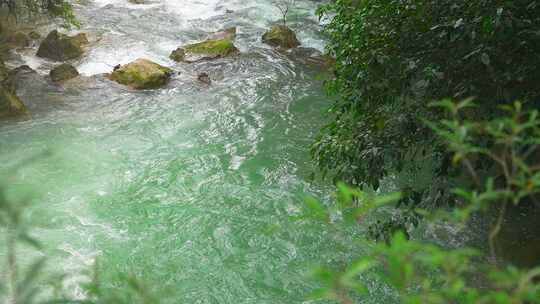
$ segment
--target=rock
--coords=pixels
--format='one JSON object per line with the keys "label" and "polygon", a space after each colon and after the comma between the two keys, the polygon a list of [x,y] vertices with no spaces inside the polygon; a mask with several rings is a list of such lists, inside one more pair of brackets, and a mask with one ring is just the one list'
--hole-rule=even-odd
{"label": "rock", "polygon": [[291,29],[284,25],[275,25],[268,31],[262,36],[262,41],[265,43],[275,47],[279,47],[287,49],[298,47],[300,43],[297,38],[295,33]]}
{"label": "rock", "polygon": [[220,39],[214,40],[210,39],[200,43],[192,44],[177,48],[176,50],[171,53],[170,58],[176,61],[181,61],[190,63],[205,60],[212,60],[236,54],[239,52],[232,41],[229,39]]}
{"label": "rock", "polygon": [[210,34],[207,40],[216,40],[227,39],[233,41],[236,37],[237,29],[236,27],[233,27],[220,31]]}
{"label": "rock", "polygon": [[225,12],[228,14],[230,14],[234,13],[234,10],[228,9],[227,8]]}
{"label": "rock", "polygon": [[136,4],[145,4],[145,0],[128,0],[129,3]]}
{"label": "rock", "polygon": [[50,75],[52,81],[55,82],[59,82],[71,79],[76,77],[80,75],[79,74],[77,70],[72,65],[65,63],[58,66],[51,70],[49,75]]}
{"label": "rock", "polygon": [[13,91],[7,88],[0,84],[0,116],[1,118],[17,116],[27,114],[27,109],[21,100],[17,97]]}
{"label": "rock", "polygon": [[330,66],[335,63],[335,59],[328,55],[322,53],[316,49],[312,48],[299,47],[292,49],[286,50],[285,54],[290,58],[295,61],[299,62],[306,65],[317,67],[325,68]]}
{"label": "rock", "polygon": [[78,36],[70,37],[64,34],[58,33],[58,30],[52,30],[48,35],[42,42],[37,52],[37,56],[57,61],[63,61],[73,59],[80,57],[83,53],[82,45],[81,41],[81,37],[75,38]]}
{"label": "rock", "polygon": [[18,75],[31,74],[37,74],[37,72],[27,65],[21,65],[9,71],[9,75],[10,77],[14,77]]}
{"label": "rock", "polygon": [[71,38],[73,42],[81,47],[85,45],[89,44],[86,33],[79,33],[72,37]]}
{"label": "rock", "polygon": [[128,64],[119,67],[110,74],[109,78],[121,84],[129,86],[135,89],[150,89],[159,87],[165,85],[169,81],[172,74],[172,70],[168,68],[145,59],[138,59]]}
{"label": "rock", "polygon": [[173,60],[179,62],[180,62],[184,61],[186,54],[185,50],[182,48],[177,48],[177,49],[173,51],[169,57]]}
{"label": "rock", "polygon": [[199,73],[197,77],[198,81],[199,81],[205,84],[209,85],[211,84],[211,80],[208,74],[204,72],[200,73]]}
{"label": "rock", "polygon": [[29,38],[33,40],[37,40],[41,39],[41,35],[37,32],[35,31],[31,31],[28,35]]}
{"label": "rock", "polygon": [[31,40],[25,33],[18,31],[10,35],[7,40],[8,45],[15,48],[22,48],[30,46],[31,42]]}
{"label": "rock", "polygon": [[14,93],[17,91],[18,87],[22,86],[24,88],[25,83],[33,81],[34,79],[41,78],[38,73],[27,65],[22,65],[18,67],[10,70],[9,71],[7,76],[2,83],[4,87]]}
{"label": "rock", "polygon": [[9,71],[2,60],[0,58],[0,83],[4,81],[8,76],[9,75]]}

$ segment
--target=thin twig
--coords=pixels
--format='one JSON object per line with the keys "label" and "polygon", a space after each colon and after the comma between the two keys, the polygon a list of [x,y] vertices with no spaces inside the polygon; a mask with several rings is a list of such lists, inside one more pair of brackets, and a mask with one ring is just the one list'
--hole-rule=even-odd
{"label": "thin twig", "polygon": [[498,235],[502,227],[502,222],[503,222],[506,211],[506,209],[508,202],[505,200],[501,209],[498,216],[497,220],[495,224],[492,228],[489,234],[489,240],[490,253],[493,260],[497,259],[496,258],[495,245],[495,239]]}

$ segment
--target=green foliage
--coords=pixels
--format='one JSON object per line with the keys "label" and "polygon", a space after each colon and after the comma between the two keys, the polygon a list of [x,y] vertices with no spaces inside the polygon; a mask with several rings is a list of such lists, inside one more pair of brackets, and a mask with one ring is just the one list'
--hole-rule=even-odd
{"label": "green foliage", "polygon": [[[472,215],[492,209],[497,210],[499,215],[488,236],[490,259],[480,251],[467,248],[442,248],[424,240],[408,240],[402,229],[387,231],[390,235],[386,243],[376,244],[370,253],[351,261],[345,269],[338,270],[322,267],[314,269],[314,277],[323,285],[311,296],[335,300],[344,303],[353,303],[367,294],[366,278],[375,277],[385,282],[395,290],[401,303],[540,303],[540,267],[520,270],[511,266],[502,266],[506,263],[498,259],[495,243],[506,208],[520,204],[532,204],[540,192],[540,161],[538,157],[540,141],[540,120],[537,110],[524,110],[520,102],[500,107],[506,114],[496,118],[473,121],[465,118],[467,112],[475,107],[471,99],[456,103],[449,100],[444,100],[431,105],[442,110],[443,119],[437,122],[426,122],[445,145],[454,165],[458,166],[463,173],[463,182],[452,188],[456,202],[455,208],[440,211],[430,215],[423,210],[416,210],[420,213],[428,215],[430,220],[461,224],[465,224]],[[357,190],[352,190],[340,184],[337,204],[345,215],[351,207],[365,218],[380,206],[400,201],[399,197],[386,196],[381,200]],[[309,210],[317,210],[318,214],[324,213],[322,205],[316,206],[316,202],[311,201]],[[379,201],[385,204],[372,203]]]}
{"label": "green foliage", "polygon": [[532,204],[537,201],[540,187],[540,120],[537,110],[525,111],[521,103],[516,101],[513,105],[505,105],[500,108],[506,115],[496,118],[485,120],[467,120],[462,113],[474,106],[471,100],[466,100],[459,103],[454,103],[449,100],[433,103],[433,107],[444,108],[450,117],[437,123],[428,123],[437,135],[442,138],[452,156],[452,162],[467,173],[461,176],[462,184],[453,191],[463,208],[458,209],[454,212],[462,221],[466,221],[474,212],[487,210],[490,205],[494,205],[500,215],[489,236],[489,243],[492,256],[496,257],[495,246],[495,239],[501,227],[505,212],[509,205]]}
{"label": "green foliage", "polygon": [[496,117],[502,114],[497,105],[509,104],[517,99],[523,101],[523,107],[538,107],[540,99],[540,34],[540,3],[530,0],[508,1],[484,0],[479,1],[451,0],[337,0],[318,9],[319,17],[332,16],[325,30],[329,37],[328,52],[336,58],[335,77],[327,85],[329,93],[339,95],[331,111],[335,119],[323,129],[320,136],[312,148],[314,159],[325,174],[353,185],[379,188],[381,180],[392,178],[398,190],[416,192],[415,204],[435,206],[445,205],[452,201],[449,191],[455,183],[450,156],[441,140],[423,123],[424,119],[436,120],[444,117],[441,109],[428,106],[431,101],[446,98],[462,99],[474,96],[478,107],[466,113],[469,118]]}

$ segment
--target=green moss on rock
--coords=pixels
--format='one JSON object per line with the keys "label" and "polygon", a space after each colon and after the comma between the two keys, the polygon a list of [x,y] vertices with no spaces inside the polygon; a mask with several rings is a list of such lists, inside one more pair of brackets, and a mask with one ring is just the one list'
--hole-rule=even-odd
{"label": "green moss on rock", "polygon": [[[238,50],[230,39],[218,39],[216,40],[207,40],[203,42],[188,45],[181,47],[177,49],[171,54],[170,58],[176,61],[193,62],[204,60],[211,60],[220,58],[235,54],[239,51]],[[184,56],[181,56],[183,52]]]}
{"label": "green moss on rock", "polygon": [[119,67],[110,75],[110,79],[124,85],[130,86],[135,89],[153,89],[165,85],[170,79],[173,70],[145,59],[138,59],[128,64]]}
{"label": "green moss on rock", "polygon": [[28,113],[26,107],[20,99],[12,91],[0,84],[0,118],[11,117],[17,116],[24,115]]}
{"label": "green moss on rock", "polygon": [[28,34],[29,38],[30,38],[34,40],[37,40],[41,39],[41,35],[37,32],[36,31],[32,31]]}
{"label": "green moss on rock", "polygon": [[50,76],[52,81],[57,82],[59,82],[71,79],[77,77],[79,74],[75,67],[69,64],[65,63],[56,67],[50,71]]}
{"label": "green moss on rock", "polygon": [[2,82],[8,77],[9,71],[2,60],[0,58],[0,83]]}
{"label": "green moss on rock", "polygon": [[80,57],[83,53],[82,44],[80,38],[74,37],[70,37],[55,30],[54,30],[48,34],[48,35],[42,42],[37,52],[37,56],[57,61],[63,61],[73,59]]}
{"label": "green moss on rock", "polygon": [[185,59],[186,54],[184,49],[182,48],[177,48],[177,49],[173,51],[169,57],[173,60],[179,62],[184,61]]}
{"label": "green moss on rock", "polygon": [[297,38],[295,33],[291,29],[284,25],[275,25],[267,32],[262,36],[262,41],[265,43],[275,47],[279,47],[287,49],[294,48],[300,46],[300,43]]}

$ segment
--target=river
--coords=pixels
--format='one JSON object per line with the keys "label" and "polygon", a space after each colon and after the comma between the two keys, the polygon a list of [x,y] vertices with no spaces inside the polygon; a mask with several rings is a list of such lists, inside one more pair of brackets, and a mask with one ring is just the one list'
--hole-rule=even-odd
{"label": "river", "polygon": [[[333,188],[329,182],[311,181],[312,166],[308,149],[325,120],[329,102],[322,89],[323,71],[299,63],[263,44],[260,37],[269,26],[280,18],[279,11],[266,0],[163,0],[137,6],[124,0],[89,0],[75,6],[75,11],[92,43],[82,59],[72,62],[84,77],[111,71],[114,66],[143,57],[170,67],[179,72],[165,88],[149,91],[133,91],[104,79],[92,80],[81,86],[56,86],[47,81],[27,79],[19,89],[20,96],[29,103],[33,119],[0,124],[0,169],[24,163],[16,174],[16,186],[33,189],[35,205],[30,213],[35,233],[45,246],[52,269],[68,274],[64,287],[74,298],[86,297],[80,286],[97,257],[105,284],[115,286],[121,282],[119,273],[131,274],[141,279],[167,303],[307,303],[304,296],[316,285],[305,276],[308,265],[315,263],[344,264],[350,257],[351,235],[333,234],[301,218],[304,197],[308,194],[329,201]],[[176,63],[167,58],[178,45],[201,40],[208,33],[232,26],[239,28],[236,43],[242,54],[236,57],[194,64]],[[323,50],[325,42],[319,22],[314,15],[316,1],[297,1],[298,6],[291,15],[289,22],[304,46]],[[10,65],[28,64],[44,78],[54,63],[36,58],[35,47],[13,56]],[[197,72],[208,72],[214,81],[207,86],[196,81]],[[45,23],[38,31],[45,34],[54,27]],[[27,160],[45,151],[50,152],[32,161]],[[367,302],[381,303],[382,298],[373,298]]]}

